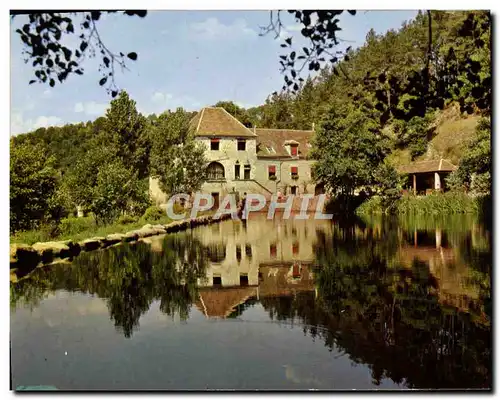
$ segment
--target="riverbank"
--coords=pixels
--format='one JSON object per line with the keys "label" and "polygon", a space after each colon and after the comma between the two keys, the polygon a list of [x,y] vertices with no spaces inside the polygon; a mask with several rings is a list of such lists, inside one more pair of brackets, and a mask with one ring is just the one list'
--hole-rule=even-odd
{"label": "riverbank", "polygon": [[444,193],[436,193],[425,196],[421,196],[405,195],[395,201],[391,207],[386,207],[381,196],[373,196],[362,203],[356,210],[356,214],[361,215],[392,214],[422,215],[429,214],[439,215],[460,214],[482,214],[487,210],[491,201],[491,196],[472,196],[465,193],[449,192]]}
{"label": "riverbank", "polygon": [[38,242],[31,245],[19,243],[11,243],[10,248],[10,269],[22,268],[25,269],[32,269],[40,265],[50,264],[55,261],[74,257],[85,251],[91,251],[101,249],[124,242],[134,242],[143,238],[191,229],[197,226],[216,223],[231,218],[231,214],[225,214],[215,219],[212,215],[206,215],[191,219],[187,219],[171,222],[167,224],[147,224],[138,229],[133,230],[123,233],[114,233],[103,236],[96,236],[79,241],[74,239],[46,242]]}

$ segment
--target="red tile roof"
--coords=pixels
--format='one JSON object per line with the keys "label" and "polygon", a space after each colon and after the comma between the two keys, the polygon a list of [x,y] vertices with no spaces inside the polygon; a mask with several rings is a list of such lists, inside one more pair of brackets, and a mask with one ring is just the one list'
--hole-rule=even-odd
{"label": "red tile roof", "polygon": [[298,144],[298,154],[298,158],[306,158],[310,150],[311,142],[315,131],[309,130],[275,129],[271,129],[257,128],[256,132],[258,136],[257,141],[257,153],[258,157],[267,158],[288,158],[295,159],[296,157],[292,157],[285,147],[288,144]]}

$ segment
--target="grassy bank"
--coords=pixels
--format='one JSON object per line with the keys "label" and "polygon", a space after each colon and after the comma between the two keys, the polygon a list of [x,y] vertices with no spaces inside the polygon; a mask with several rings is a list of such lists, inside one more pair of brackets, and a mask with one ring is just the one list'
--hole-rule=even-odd
{"label": "grassy bank", "polygon": [[[140,218],[127,216],[123,216],[113,223],[106,225],[97,225],[93,216],[79,217],[73,217],[62,219],[56,230],[52,227],[45,227],[38,230],[20,231],[10,236],[10,243],[22,243],[30,245],[37,242],[60,241],[71,239],[75,241],[79,241],[94,237],[101,237],[116,233],[124,233],[140,228],[146,224],[167,224],[173,221],[161,210],[156,210],[152,207]],[[199,212],[197,216],[213,214],[211,212]],[[189,216],[189,210],[186,215]]]}
{"label": "grassy bank", "polygon": [[[470,196],[465,193],[450,192],[444,193],[436,193],[426,196],[420,196],[406,195],[397,200],[394,205],[391,212],[396,214],[419,215],[433,214],[438,215],[463,214],[480,214],[485,204],[485,197],[476,197]],[[357,215],[367,215],[386,214],[388,209],[384,209],[382,198],[378,196],[374,196],[361,204],[356,210]]]}

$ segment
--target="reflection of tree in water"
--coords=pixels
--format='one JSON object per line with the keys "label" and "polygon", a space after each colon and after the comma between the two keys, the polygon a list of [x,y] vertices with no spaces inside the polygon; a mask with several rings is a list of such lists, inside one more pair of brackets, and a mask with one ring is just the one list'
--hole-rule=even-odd
{"label": "reflection of tree in water", "polygon": [[475,315],[480,309],[470,309],[468,313],[460,312],[456,308],[443,305],[438,300],[438,283],[430,273],[428,264],[415,260],[411,269],[389,263],[384,255],[392,253],[386,244],[372,239],[356,240],[347,232],[334,238],[320,237],[316,249],[318,263],[321,267],[316,272],[318,299],[313,292],[299,293],[294,296],[262,299],[261,302],[273,320],[294,320],[301,323],[308,334],[322,339],[327,347],[345,352],[354,362],[370,365],[374,383],[379,384],[383,378],[388,378],[399,384],[417,388],[446,388],[491,387],[491,335],[489,322]]}
{"label": "reflection of tree in water", "polygon": [[28,303],[39,301],[53,291],[59,290],[76,291],[92,294],[107,300],[110,316],[127,338],[139,324],[140,317],[147,311],[154,300],[160,300],[160,310],[172,316],[179,314],[181,319],[187,318],[190,308],[196,296],[196,287],[197,279],[205,276],[206,260],[203,249],[199,242],[189,236],[170,235],[164,238],[161,251],[153,252],[148,244],[141,242],[113,247],[100,251],[84,253],[77,257],[72,264],[57,264],[36,270],[29,278],[11,285],[11,302],[21,298]]}

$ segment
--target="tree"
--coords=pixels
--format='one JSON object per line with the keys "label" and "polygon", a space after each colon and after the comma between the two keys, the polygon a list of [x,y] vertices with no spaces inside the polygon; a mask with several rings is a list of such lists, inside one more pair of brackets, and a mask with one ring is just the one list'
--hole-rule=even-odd
{"label": "tree", "polygon": [[380,127],[375,114],[367,109],[349,104],[341,104],[332,107],[328,114],[321,123],[313,143],[312,158],[318,161],[313,166],[313,175],[315,180],[322,182],[334,193],[339,194],[349,200],[354,194],[354,190],[374,182],[374,172],[383,161],[389,150],[387,140],[380,134]]}
{"label": "tree", "polygon": [[[96,179],[96,184],[91,190],[92,198],[89,209],[94,214],[97,223],[107,224],[113,222],[122,214],[133,211],[140,215],[144,212],[147,207],[149,202],[147,188],[144,187],[137,178],[137,172],[132,172],[130,168],[126,168],[118,159],[100,166]],[[139,210],[133,210],[133,205]]]}
{"label": "tree", "polygon": [[141,179],[148,177],[149,142],[147,135],[147,121],[145,117],[136,110],[136,102],[130,98],[126,91],[121,91],[118,97],[110,102],[110,106],[106,112],[104,123],[103,135],[104,145],[112,147],[117,157],[127,166],[138,172],[138,178]]}
{"label": "tree", "polygon": [[[86,56],[95,57],[98,51],[102,59],[99,70],[102,74],[98,84],[102,86],[107,85],[107,90],[113,98],[119,93],[115,81],[115,62],[123,69],[126,68],[126,58],[136,61],[138,57],[136,52],[129,52],[126,56],[123,52],[115,53],[106,47],[99,34],[96,24],[104,11],[95,10],[90,12],[66,13],[61,12],[39,13],[32,13],[20,10],[11,10],[10,14],[12,19],[23,14],[28,16],[29,22],[24,24],[22,28],[15,30],[24,44],[24,59],[26,63],[32,62],[35,78],[28,83],[38,82],[55,86],[56,82],[63,83],[70,74],[82,75],[85,71],[81,65]],[[79,33],[80,44],[75,49],[61,45],[61,37],[66,36],[75,36]],[[114,13],[119,12],[129,16],[137,15],[142,18],[148,14],[146,10],[127,10],[125,11],[106,11],[106,13]],[[80,20],[79,29],[75,32],[75,26]]]}
{"label": "tree", "polygon": [[219,107],[223,108],[230,114],[248,128],[250,128],[255,125],[255,123],[244,108],[238,106],[232,101],[220,101],[215,104],[215,107]]}
{"label": "tree", "polygon": [[423,118],[416,116],[407,122],[403,120],[395,120],[393,126],[396,136],[395,146],[399,148],[408,148],[410,152],[412,160],[426,152],[428,143],[432,138],[434,132],[434,128],[432,125],[432,116],[428,114]]}
{"label": "tree", "polygon": [[10,226],[11,232],[37,228],[49,219],[51,213],[57,206],[55,199],[59,176],[53,166],[55,161],[54,156],[47,156],[47,149],[40,145],[32,146],[28,144],[15,144],[11,139],[10,146]]}
{"label": "tree", "polygon": [[464,156],[460,162],[458,170],[452,173],[449,178],[448,184],[454,188],[460,187],[464,187],[478,193],[491,193],[491,168],[492,164],[491,147],[491,120],[487,118],[482,118],[479,122],[476,128],[476,135],[466,144]]}
{"label": "tree", "polygon": [[[491,109],[491,14],[486,11],[455,12],[441,11],[420,12],[411,24],[404,24],[399,34],[390,31],[384,38],[386,53],[390,53],[399,58],[407,58],[405,71],[394,71],[391,65],[402,65],[386,59],[383,71],[378,70],[374,63],[373,75],[368,74],[365,84],[377,86],[379,91],[379,105],[382,111],[408,119],[416,115],[423,117],[429,108],[442,107],[446,99],[453,99],[459,102],[463,111],[471,113],[476,109],[487,112]],[[360,56],[360,51],[352,51],[350,47],[343,51],[335,50],[341,41],[336,34],[340,29],[338,16],[344,12],[340,10],[290,10],[296,21],[302,28],[299,33],[311,43],[299,50],[292,47],[293,37],[286,37],[281,45],[285,50],[285,54],[280,55],[281,72],[285,75],[283,88],[297,93],[304,79],[300,76],[306,65],[309,71],[319,71],[327,65],[332,65],[334,73],[352,79],[347,67],[354,56]],[[271,13],[270,24],[263,29],[262,35],[274,32],[279,38],[283,27],[280,16],[281,11]],[[374,34],[367,38],[369,43],[378,42]],[[404,115],[399,99],[403,101],[407,116]],[[382,113],[382,118],[389,119],[386,114]],[[348,11],[352,15],[356,15],[356,11]]]}
{"label": "tree", "polygon": [[194,136],[189,126],[190,120],[188,114],[180,108],[174,112],[168,111],[158,116],[155,124],[150,126],[149,136],[151,145],[150,165],[151,177],[159,179],[160,187],[167,194],[192,193],[200,188],[205,179],[205,170],[207,162],[204,155],[204,147],[194,140]]}

